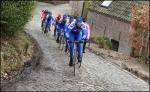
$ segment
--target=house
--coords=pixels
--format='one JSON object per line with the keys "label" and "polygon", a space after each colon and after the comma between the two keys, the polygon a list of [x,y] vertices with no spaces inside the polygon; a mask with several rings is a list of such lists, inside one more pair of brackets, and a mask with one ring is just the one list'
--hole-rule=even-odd
{"label": "house", "polygon": [[[94,1],[90,4],[87,16],[87,21],[90,25],[91,27],[91,36],[106,36],[110,38],[112,43],[113,47],[114,50],[125,54],[128,55],[130,54],[130,49],[128,43],[128,34],[131,29],[130,25],[131,19],[131,8],[133,4],[141,4],[141,1],[108,1],[104,0],[102,1]],[[145,4],[149,2],[148,1],[146,2],[145,0]]]}

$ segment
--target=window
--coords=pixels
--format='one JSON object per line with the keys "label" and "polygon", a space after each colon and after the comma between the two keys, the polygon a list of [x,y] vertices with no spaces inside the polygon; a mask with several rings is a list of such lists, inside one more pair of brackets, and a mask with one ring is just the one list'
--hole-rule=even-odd
{"label": "window", "polygon": [[113,1],[108,1],[106,0],[102,2],[104,3],[100,4],[105,7],[108,7],[112,2]]}

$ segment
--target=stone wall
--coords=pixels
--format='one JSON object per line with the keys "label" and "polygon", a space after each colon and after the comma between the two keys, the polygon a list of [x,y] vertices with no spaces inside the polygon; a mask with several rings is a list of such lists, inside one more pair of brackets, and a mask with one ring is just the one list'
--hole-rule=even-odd
{"label": "stone wall", "polygon": [[57,5],[58,4],[62,4],[69,3],[69,0],[38,0],[41,2],[49,3]]}
{"label": "stone wall", "polygon": [[69,0],[51,0],[51,3],[56,4],[62,4],[69,3]]}
{"label": "stone wall", "polygon": [[83,2],[85,1],[70,1],[69,3],[72,9],[72,10],[71,14],[76,16],[79,15],[81,16],[82,14]]}
{"label": "stone wall", "polygon": [[109,16],[99,13],[95,12],[96,11],[89,10],[87,17],[87,22],[90,24],[91,28],[91,36],[102,36],[104,35],[119,42],[119,47],[118,51],[123,53],[129,55],[129,52],[130,50],[128,46],[128,33],[130,29],[130,24],[126,22],[118,20]]}

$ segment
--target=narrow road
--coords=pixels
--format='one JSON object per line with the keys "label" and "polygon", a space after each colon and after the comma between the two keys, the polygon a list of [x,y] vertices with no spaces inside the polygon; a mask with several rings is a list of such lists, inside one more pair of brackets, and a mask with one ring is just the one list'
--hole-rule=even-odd
{"label": "narrow road", "polygon": [[46,8],[52,11],[55,16],[59,13],[69,13],[70,9],[68,4],[57,5],[55,6],[50,4],[42,3],[38,3],[37,7],[36,8],[33,13],[33,17],[31,21],[26,25],[27,32],[35,38],[39,44],[42,49],[43,53],[44,53],[43,58],[41,61],[41,65],[39,66],[37,70],[32,70],[30,74],[24,79],[18,82],[9,89],[6,90],[25,91],[76,91],[105,91],[136,91],[148,91],[149,89],[149,84],[140,79],[128,72],[123,70],[116,66],[112,64],[108,61],[92,53],[87,50],[83,57],[83,62],[81,68],[77,70],[77,74],[74,78],[73,72],[73,68],[68,67],[69,59],[69,58],[67,54],[66,54],[58,48],[58,44],[57,44],[52,36],[53,32],[50,33],[48,38],[41,33],[40,29],[40,15],[39,13],[41,9],[45,9]]}

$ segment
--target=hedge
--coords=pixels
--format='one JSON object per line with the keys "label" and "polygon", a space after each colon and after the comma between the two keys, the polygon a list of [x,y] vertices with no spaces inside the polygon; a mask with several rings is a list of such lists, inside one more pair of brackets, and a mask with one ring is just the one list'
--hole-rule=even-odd
{"label": "hedge", "polygon": [[5,0],[1,1],[1,9],[0,7],[1,14],[1,18],[0,22],[1,26],[1,35],[2,37],[9,36],[13,36],[17,31],[21,31],[24,26],[28,21],[31,15],[31,12],[35,4],[35,1],[17,1],[13,0],[9,1],[3,1]]}

